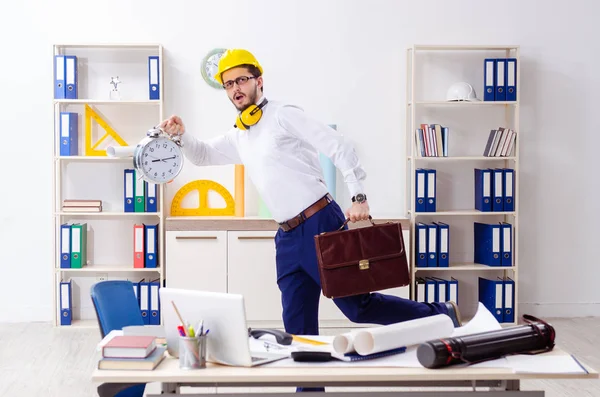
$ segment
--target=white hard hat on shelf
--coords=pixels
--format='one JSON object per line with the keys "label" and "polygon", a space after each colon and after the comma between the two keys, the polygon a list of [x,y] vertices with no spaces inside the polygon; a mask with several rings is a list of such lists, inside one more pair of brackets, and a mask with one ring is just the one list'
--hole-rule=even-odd
{"label": "white hard hat on shelf", "polygon": [[451,85],[447,91],[446,98],[447,101],[480,101],[477,97],[474,88],[469,84],[465,82],[458,82]]}

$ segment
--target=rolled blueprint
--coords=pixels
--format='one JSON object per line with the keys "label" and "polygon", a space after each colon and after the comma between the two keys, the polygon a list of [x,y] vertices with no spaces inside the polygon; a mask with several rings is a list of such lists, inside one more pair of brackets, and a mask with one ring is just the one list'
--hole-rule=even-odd
{"label": "rolled blueprint", "polygon": [[108,157],[133,157],[133,156],[136,146],[111,146],[107,147],[106,152]]}
{"label": "rolled blueprint", "polygon": [[353,330],[353,331],[336,336],[333,341],[333,347],[336,352],[343,354],[354,352],[354,339],[356,335],[361,330]]}
{"label": "rolled blueprint", "polygon": [[353,352],[363,355],[367,355],[376,353],[401,347],[407,347],[421,343],[433,339],[450,337],[454,331],[454,326],[450,317],[444,314],[441,314],[383,326],[363,329],[358,331],[353,335],[344,334],[339,337],[337,344],[334,338],[334,350],[338,353],[343,354]]}

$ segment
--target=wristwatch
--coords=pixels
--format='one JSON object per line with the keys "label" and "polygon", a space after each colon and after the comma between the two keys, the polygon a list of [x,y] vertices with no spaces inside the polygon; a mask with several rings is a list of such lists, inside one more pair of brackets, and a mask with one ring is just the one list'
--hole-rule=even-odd
{"label": "wristwatch", "polygon": [[367,200],[367,196],[366,195],[362,193],[358,193],[357,195],[352,197],[352,202],[356,202],[361,203],[365,202]]}

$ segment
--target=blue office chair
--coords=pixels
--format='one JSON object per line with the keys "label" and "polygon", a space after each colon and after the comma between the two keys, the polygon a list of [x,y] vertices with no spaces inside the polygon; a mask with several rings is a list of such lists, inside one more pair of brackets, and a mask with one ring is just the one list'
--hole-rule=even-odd
{"label": "blue office chair", "polygon": [[[144,325],[143,319],[138,302],[133,290],[133,284],[129,281],[116,280],[114,281],[105,281],[94,284],[91,289],[91,297],[96,314],[102,338],[113,330],[121,330],[124,326]],[[98,387],[98,394],[102,397],[142,397],[145,390],[145,384],[137,384],[129,383],[127,384],[103,384]]]}

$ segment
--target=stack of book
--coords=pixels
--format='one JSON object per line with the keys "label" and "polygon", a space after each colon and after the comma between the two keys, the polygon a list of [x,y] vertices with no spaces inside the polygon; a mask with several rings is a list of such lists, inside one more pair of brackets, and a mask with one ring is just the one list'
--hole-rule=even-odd
{"label": "stack of book", "polygon": [[516,141],[516,131],[508,128],[500,127],[496,130],[491,130],[488,139],[483,155],[487,157],[509,157],[513,155]]}
{"label": "stack of book", "polygon": [[416,135],[417,155],[424,157],[448,157],[448,150],[449,128],[438,124],[421,124],[420,128],[416,129]]}
{"label": "stack of book", "polygon": [[102,357],[98,363],[98,369],[125,370],[152,370],[156,368],[160,362],[164,359],[166,348],[165,346],[157,346],[155,336],[138,336],[120,335],[114,337],[103,346],[102,351]]}
{"label": "stack of book", "polygon": [[102,212],[102,200],[70,200],[66,199],[63,200],[62,211],[65,212]]}

